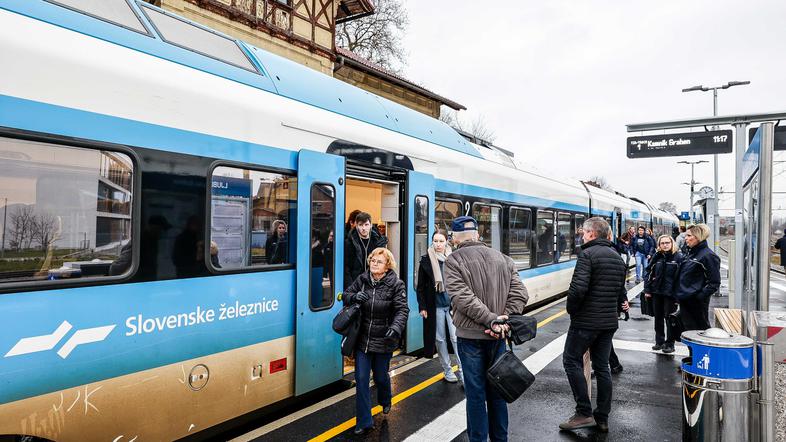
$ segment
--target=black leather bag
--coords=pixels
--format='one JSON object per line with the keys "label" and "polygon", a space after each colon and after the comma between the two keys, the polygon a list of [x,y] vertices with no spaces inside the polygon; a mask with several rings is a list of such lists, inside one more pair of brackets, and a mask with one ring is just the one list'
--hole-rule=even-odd
{"label": "black leather bag", "polygon": [[666,319],[668,330],[667,336],[671,336],[675,341],[681,341],[681,334],[686,330],[682,321],[682,314],[680,310],[677,311],[668,315]]}
{"label": "black leather bag", "polygon": [[341,342],[341,354],[344,356],[352,356],[354,352],[360,333],[360,320],[355,320],[350,323],[347,329],[343,335]]}
{"label": "black leather bag", "polygon": [[510,328],[510,338],[515,345],[520,345],[536,337],[537,329],[537,321],[535,317],[515,314],[511,314],[506,322]]}
{"label": "black leather bag", "polygon": [[524,393],[532,384],[535,380],[535,376],[531,373],[518,357],[513,353],[513,345],[511,341],[506,340],[510,348],[488,368],[486,373],[487,381],[502,398],[508,403],[512,403]]}
{"label": "black leather bag", "polygon": [[358,320],[360,313],[360,304],[354,303],[347,306],[344,306],[338,314],[334,318],[332,325],[333,330],[341,335],[345,335],[350,326],[354,323],[359,322]]}

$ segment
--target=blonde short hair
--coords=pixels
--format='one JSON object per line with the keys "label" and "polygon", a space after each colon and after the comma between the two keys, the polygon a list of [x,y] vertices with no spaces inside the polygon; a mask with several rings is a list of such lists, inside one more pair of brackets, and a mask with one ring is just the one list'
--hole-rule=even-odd
{"label": "blonde short hair", "polygon": [[700,241],[704,241],[708,238],[710,234],[710,230],[707,224],[697,224],[696,225],[690,226],[687,230],[695,237]]}
{"label": "blonde short hair", "polygon": [[382,247],[378,247],[371,252],[368,256],[367,261],[370,267],[370,261],[373,257],[378,255],[382,255],[386,258],[387,262],[386,266],[386,270],[396,270],[397,264],[393,255],[391,251],[386,248]]}
{"label": "blonde short hair", "polygon": [[671,252],[675,254],[678,250],[676,244],[674,240],[670,235],[665,234],[660,236],[659,236],[657,240],[657,248],[656,246],[657,251],[661,251],[660,246],[660,244],[661,240],[665,238],[669,240],[671,244]]}

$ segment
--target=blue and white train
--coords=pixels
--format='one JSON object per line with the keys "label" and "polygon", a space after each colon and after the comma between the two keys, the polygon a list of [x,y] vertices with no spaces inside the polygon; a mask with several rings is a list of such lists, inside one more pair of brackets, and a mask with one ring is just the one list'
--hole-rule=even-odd
{"label": "blue and white train", "polygon": [[575,263],[579,225],[589,216],[605,216],[618,232],[629,224],[645,224],[658,231],[677,225],[674,216],[616,194],[523,171],[499,151],[471,143],[442,122],[136,0],[0,0],[0,205],[3,222],[0,271],[0,436],[34,436],[51,440],[167,440],[188,436],[269,406],[295,399],[342,379],[345,367],[330,322],[340,308],[345,214],[354,209],[367,210],[388,237],[408,289],[411,312],[402,351],[412,353],[422,348],[422,324],[416,310],[413,275],[435,227],[445,227],[453,216],[470,213],[479,219],[483,241],[514,258],[534,303],[549,301],[566,291]]}

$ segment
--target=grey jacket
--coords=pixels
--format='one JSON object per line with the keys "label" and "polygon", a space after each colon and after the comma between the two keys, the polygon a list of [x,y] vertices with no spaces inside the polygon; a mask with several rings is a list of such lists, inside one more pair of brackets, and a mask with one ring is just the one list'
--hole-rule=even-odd
{"label": "grey jacket", "polygon": [[453,322],[457,329],[456,336],[468,339],[494,339],[484,332],[499,315],[522,313],[528,299],[528,294],[516,270],[512,259],[478,241],[468,241],[459,245],[444,263],[444,280],[446,291],[450,296],[453,309]]}

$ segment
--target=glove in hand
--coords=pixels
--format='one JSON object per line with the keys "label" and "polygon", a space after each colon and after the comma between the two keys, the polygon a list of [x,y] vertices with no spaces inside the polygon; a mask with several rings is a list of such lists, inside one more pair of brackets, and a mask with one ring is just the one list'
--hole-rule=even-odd
{"label": "glove in hand", "polygon": [[363,303],[369,300],[369,296],[367,293],[363,292],[358,292],[358,293],[354,295],[353,300],[356,303]]}

